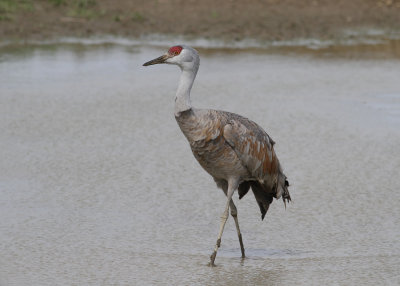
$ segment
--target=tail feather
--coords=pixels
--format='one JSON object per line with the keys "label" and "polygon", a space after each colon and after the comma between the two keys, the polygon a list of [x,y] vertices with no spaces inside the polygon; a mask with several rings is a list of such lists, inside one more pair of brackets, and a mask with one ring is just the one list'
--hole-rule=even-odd
{"label": "tail feather", "polygon": [[261,212],[261,216],[262,220],[263,220],[269,208],[269,207],[273,200],[273,194],[269,188],[265,185],[260,183],[257,181],[252,181],[251,183],[251,187]]}
{"label": "tail feather", "polygon": [[246,195],[249,190],[250,186],[250,182],[249,181],[245,181],[241,183],[238,188],[239,199],[240,199],[244,196]]}
{"label": "tail feather", "polygon": [[240,199],[245,195],[246,195],[250,188],[250,186],[252,190],[258,205],[260,209],[261,215],[262,220],[263,220],[272,202],[274,197],[278,200],[281,196],[285,206],[287,202],[291,202],[291,199],[288,188],[289,187],[289,183],[285,175],[282,172],[279,178],[278,183],[275,187],[271,188],[266,184],[261,183],[257,181],[246,181],[241,183],[238,188],[239,198]]}
{"label": "tail feather", "polygon": [[288,190],[289,184],[289,183],[286,177],[285,176],[285,181],[283,191],[282,198],[286,209],[286,202],[291,202],[291,198]]}
{"label": "tail feather", "polygon": [[278,200],[281,196],[282,198],[286,209],[286,202],[290,202],[291,200],[291,199],[288,188],[289,187],[289,183],[286,176],[282,173],[282,170],[278,176],[278,179],[276,191],[276,196],[275,196]]}

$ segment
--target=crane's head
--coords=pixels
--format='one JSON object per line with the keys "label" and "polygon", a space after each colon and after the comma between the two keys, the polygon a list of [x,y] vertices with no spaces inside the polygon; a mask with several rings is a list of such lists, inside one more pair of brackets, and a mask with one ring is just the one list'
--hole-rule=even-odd
{"label": "crane's head", "polygon": [[183,70],[197,70],[200,62],[199,56],[196,50],[188,46],[182,45],[178,45],[172,47],[163,55],[157,58],[147,62],[142,65],[147,66],[157,64],[163,64],[161,63],[177,65]]}

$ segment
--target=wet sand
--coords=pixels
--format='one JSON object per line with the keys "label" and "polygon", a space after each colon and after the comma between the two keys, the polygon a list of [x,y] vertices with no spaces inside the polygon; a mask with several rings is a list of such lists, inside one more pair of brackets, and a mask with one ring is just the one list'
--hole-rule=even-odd
{"label": "wet sand", "polygon": [[282,201],[275,201],[262,222],[257,205],[251,193],[239,202],[235,194],[247,257],[242,261],[233,221],[228,219],[215,269],[206,266],[216,238],[221,213],[225,204],[225,197],[194,159],[173,117],[173,100],[179,74],[177,67],[163,66],[145,68],[140,65],[164,52],[164,48],[138,45],[91,45],[65,44],[59,45],[24,47],[0,54],[0,217],[0,285],[266,285],[398,285],[400,257],[398,202],[399,198],[400,95],[398,59],[357,59],[293,54],[281,55],[263,52],[217,49],[200,49],[202,62],[192,95],[193,104],[198,107],[224,109],[249,117],[263,126],[276,142],[276,151],[290,180],[293,202],[285,210]]}

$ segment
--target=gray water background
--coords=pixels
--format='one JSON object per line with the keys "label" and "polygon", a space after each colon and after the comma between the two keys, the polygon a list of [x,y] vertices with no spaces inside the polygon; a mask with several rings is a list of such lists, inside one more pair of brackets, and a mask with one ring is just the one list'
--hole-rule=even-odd
{"label": "gray water background", "polygon": [[273,202],[265,219],[261,221],[258,207],[251,192],[239,201],[235,194],[247,257],[242,261],[233,219],[228,220],[214,269],[207,266],[217,235],[221,215],[225,205],[225,196],[197,163],[173,116],[174,95],[179,75],[179,68],[163,65],[144,68],[141,64],[162,54],[166,47],[140,45],[63,43],[43,45],[17,45],[0,51],[0,285],[323,285],[400,285],[400,175],[400,60],[396,57],[356,57],[363,52],[322,53],[318,50],[291,50],[280,53],[255,49],[200,49],[201,65],[192,93],[192,101],[195,107],[229,110],[249,117],[263,127],[276,142],[276,151],[291,184],[290,190],[293,202],[285,209],[281,200]]}

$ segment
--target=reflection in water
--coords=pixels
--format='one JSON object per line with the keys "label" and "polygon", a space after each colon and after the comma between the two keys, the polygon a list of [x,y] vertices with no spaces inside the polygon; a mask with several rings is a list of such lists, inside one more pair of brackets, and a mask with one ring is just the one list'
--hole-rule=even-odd
{"label": "reflection in water", "polygon": [[[371,50],[362,54],[353,47],[330,47],[318,50],[290,47],[259,49],[200,49],[202,64],[192,94],[194,106],[228,110],[245,115],[262,125],[277,143],[276,150],[292,183],[293,203],[285,210],[281,201],[275,201],[263,222],[254,199],[251,195],[237,203],[247,258],[241,261],[234,222],[228,219],[215,269],[207,267],[225,198],[209,177],[197,164],[174,119],[173,102],[179,70],[164,66],[154,69],[145,69],[140,65],[165,49],[137,45],[101,44],[86,45],[76,44],[2,47],[0,54],[0,217],[0,285],[111,285],[246,285],[397,284],[400,259],[398,208],[400,182],[398,178],[400,134],[398,126],[400,105],[398,43],[394,42],[388,60]],[[370,59],[370,51],[377,55]]]}

